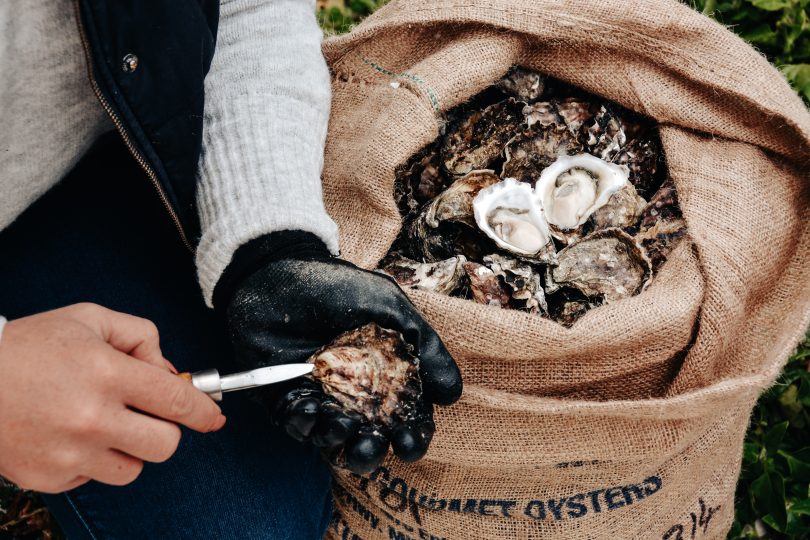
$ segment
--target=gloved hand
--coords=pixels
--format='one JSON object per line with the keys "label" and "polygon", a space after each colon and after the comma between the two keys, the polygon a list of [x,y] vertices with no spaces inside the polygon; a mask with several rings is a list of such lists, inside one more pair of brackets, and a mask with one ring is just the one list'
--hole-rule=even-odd
{"label": "gloved hand", "polygon": [[363,270],[348,262],[331,256],[322,241],[312,234],[300,231],[282,231],[263,236],[240,247],[216,287],[213,300],[216,309],[224,311],[236,356],[247,368],[306,361],[312,354],[341,334],[373,321],[381,327],[400,332],[419,358],[419,371],[423,387],[423,402],[416,417],[385,432],[366,423],[357,415],[347,413],[322,391],[318,383],[304,378],[266,388],[261,395],[269,407],[274,421],[295,438],[334,451],[343,448],[347,467],[356,472],[370,472],[381,462],[391,444],[396,455],[407,462],[417,460],[425,454],[433,434],[432,404],[450,405],[461,396],[462,382],[458,368],[436,333],[423,319],[394,280],[387,276]]}

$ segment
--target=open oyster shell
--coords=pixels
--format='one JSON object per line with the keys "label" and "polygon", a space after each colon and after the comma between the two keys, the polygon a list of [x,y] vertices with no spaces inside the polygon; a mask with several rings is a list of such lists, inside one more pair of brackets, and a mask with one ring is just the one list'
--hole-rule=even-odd
{"label": "open oyster shell", "polygon": [[479,228],[501,248],[526,258],[541,260],[551,260],[555,250],[548,225],[541,206],[536,200],[530,185],[508,178],[480,191],[474,200],[473,205],[475,221]]}
{"label": "open oyster shell", "polygon": [[440,261],[431,263],[422,263],[405,258],[398,258],[386,265],[381,270],[395,279],[400,286],[435,292],[448,295],[459,286],[464,273],[463,264],[467,261],[463,254]]}
{"label": "open oyster shell", "polygon": [[344,409],[358,413],[371,422],[383,426],[391,426],[396,420],[407,418],[416,411],[416,403],[422,394],[422,386],[418,371],[418,360],[412,353],[412,348],[406,344],[399,333],[381,328],[373,322],[354,330],[343,334],[311,357],[309,361],[315,365],[311,377],[320,382],[325,393],[335,399]]}
{"label": "open oyster shell", "polygon": [[454,175],[464,175],[474,170],[488,168],[501,154],[505,144],[514,134],[523,121],[523,104],[512,97],[484,108],[482,111],[471,111],[456,125],[450,129],[445,137],[441,152],[445,170]]}
{"label": "open oyster shell", "polygon": [[590,298],[601,298],[608,302],[630,297],[642,291],[648,284],[652,276],[652,265],[646,254],[630,235],[619,229],[607,229],[593,233],[557,253],[557,265],[550,270],[550,277],[556,286],[563,285],[577,289]]}
{"label": "open oyster shell", "polygon": [[[544,170],[537,182],[535,190],[545,212],[545,216],[555,237],[567,243],[578,235],[579,228],[586,223],[593,213],[606,204],[613,194],[629,186],[627,169],[607,162],[589,154],[580,154],[573,156],[562,156]],[[632,208],[628,212],[637,214],[637,202],[631,196]],[[608,213],[623,214],[618,207],[614,207],[603,216],[606,221]],[[618,203],[626,202],[624,198],[614,201]],[[573,236],[566,232],[573,231]]]}

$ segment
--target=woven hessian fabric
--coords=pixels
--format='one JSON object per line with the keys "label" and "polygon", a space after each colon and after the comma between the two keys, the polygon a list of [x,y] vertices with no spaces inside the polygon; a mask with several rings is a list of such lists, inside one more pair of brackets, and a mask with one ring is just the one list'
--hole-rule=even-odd
{"label": "woven hessian fabric", "polygon": [[342,256],[364,267],[373,269],[389,248],[402,225],[393,196],[395,169],[440,134],[444,113],[496,81],[514,64],[537,69],[656,119],[690,236],[673,252],[650,287],[638,296],[592,310],[569,329],[547,319],[426,292],[407,292],[442,337],[463,371],[466,389],[458,405],[437,409],[437,433],[427,457],[414,465],[387,458],[383,468],[363,478],[335,469],[336,516],[327,537],[345,539],[473,538],[628,539],[724,538],[734,516],[734,493],[749,416],[759,394],[772,383],[810,321],[810,181],[810,114],[776,69],[725,28],[676,1],[489,0],[481,1],[394,0],[345,36],[329,39],[323,47],[333,75],[333,106],[325,159],[324,190],[327,208],[340,227]]}

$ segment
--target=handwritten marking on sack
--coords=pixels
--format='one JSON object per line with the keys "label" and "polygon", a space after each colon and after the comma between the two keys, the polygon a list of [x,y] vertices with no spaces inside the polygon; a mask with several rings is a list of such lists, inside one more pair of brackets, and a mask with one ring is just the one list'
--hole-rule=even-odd
{"label": "handwritten marking on sack", "polygon": [[[435,493],[428,495],[420,492],[417,488],[408,486],[404,479],[392,476],[387,467],[380,467],[367,477],[351,475],[357,482],[357,489],[371,501],[371,506],[375,506],[390,520],[400,524],[393,514],[408,512],[418,526],[422,526],[422,513],[426,510],[473,514],[510,518],[522,517],[538,521],[548,520],[579,519],[591,513],[607,512],[632,505],[659,492],[664,482],[659,474],[652,475],[637,484],[605,487],[586,492],[574,493],[547,499],[519,500],[488,497],[466,498],[445,498]],[[339,486],[336,492],[339,497],[345,500],[345,504],[376,529],[379,519],[352,495]]]}
{"label": "handwritten marking on sack", "polygon": [[688,540],[696,540],[698,533],[705,535],[712,518],[721,507],[721,505],[714,507],[708,507],[703,499],[699,498],[700,511],[699,515],[694,512],[690,512],[691,528],[685,528],[683,524],[678,523],[669,528],[662,536],[662,540],[686,540],[685,532],[689,531]]}

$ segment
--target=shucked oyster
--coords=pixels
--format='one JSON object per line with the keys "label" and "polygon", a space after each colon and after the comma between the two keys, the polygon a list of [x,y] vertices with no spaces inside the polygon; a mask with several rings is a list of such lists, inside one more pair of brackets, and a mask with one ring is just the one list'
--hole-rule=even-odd
{"label": "shucked oyster", "polygon": [[534,193],[528,184],[519,182],[514,179],[509,178],[482,190],[476,197],[473,204],[475,221],[479,228],[501,248],[524,257],[539,260],[549,260],[553,256],[554,248],[547,222],[543,213],[543,208],[535,201]]}
{"label": "shucked oyster", "polygon": [[436,292],[442,294],[449,294],[458,287],[461,279],[464,274],[463,264],[467,259],[463,256],[456,256],[445,260],[431,263],[422,263],[404,258],[398,258],[382,268],[383,272],[393,277],[400,286]]}
{"label": "shucked oyster", "polygon": [[311,357],[309,361],[315,366],[311,376],[321,384],[325,392],[336,400],[345,410],[359,413],[369,421],[382,426],[391,426],[396,420],[407,418],[415,411],[417,401],[422,395],[422,386],[418,371],[418,359],[413,356],[411,347],[403,341],[399,333],[381,328],[372,323],[343,334]]}
{"label": "shucked oyster", "polygon": [[[609,212],[600,214],[599,222],[604,225],[616,225],[623,226],[625,215],[629,214],[635,217],[639,216],[639,202],[628,180],[628,172],[626,167],[614,165],[589,154],[581,154],[574,156],[562,156],[543,171],[535,187],[539,199],[542,203],[548,222],[555,237],[567,242],[571,239],[566,231],[573,231],[575,238],[578,229],[598,210],[607,204],[613,195],[623,189],[627,190],[628,196],[614,199],[614,203]],[[625,208],[624,204],[629,204],[630,208]]]}
{"label": "shucked oyster", "polygon": [[629,297],[639,293],[645,288],[652,276],[652,267],[649,259],[633,238],[620,229],[606,229],[594,233],[560,251],[557,258],[557,264],[549,273],[555,287],[562,285],[572,287],[579,290],[589,298],[602,298],[607,302]]}

